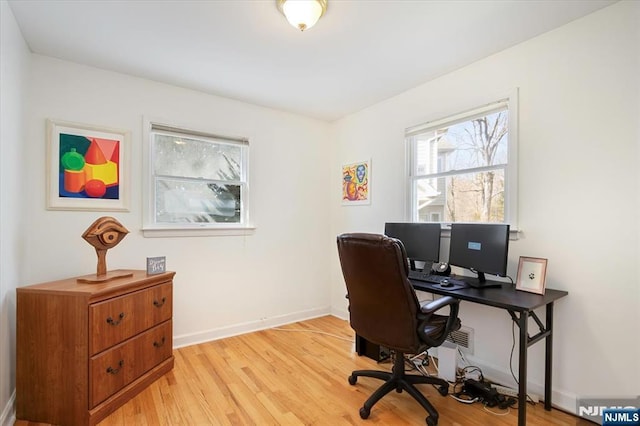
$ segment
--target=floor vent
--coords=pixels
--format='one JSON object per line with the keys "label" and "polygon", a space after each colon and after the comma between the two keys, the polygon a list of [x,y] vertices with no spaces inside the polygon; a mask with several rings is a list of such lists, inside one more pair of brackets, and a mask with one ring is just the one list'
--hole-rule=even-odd
{"label": "floor vent", "polygon": [[474,345],[473,344],[473,338],[474,332],[472,328],[462,326],[459,330],[450,333],[446,340],[447,341],[455,344],[459,347],[462,352],[469,354],[473,354]]}

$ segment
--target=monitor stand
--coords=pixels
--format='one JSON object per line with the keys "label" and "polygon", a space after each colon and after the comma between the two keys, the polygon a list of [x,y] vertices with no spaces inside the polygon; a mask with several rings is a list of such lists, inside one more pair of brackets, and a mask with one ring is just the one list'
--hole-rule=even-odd
{"label": "monitor stand", "polygon": [[415,271],[424,273],[425,275],[429,275],[432,271],[434,261],[424,261],[424,264],[422,269],[417,268],[416,264],[414,259],[409,259],[409,267],[410,271]]}
{"label": "monitor stand", "polygon": [[502,287],[502,283],[497,282],[493,281],[487,282],[484,273],[477,271],[478,276],[477,278],[469,277],[464,277],[463,280],[470,287],[478,289],[489,288],[498,288]]}

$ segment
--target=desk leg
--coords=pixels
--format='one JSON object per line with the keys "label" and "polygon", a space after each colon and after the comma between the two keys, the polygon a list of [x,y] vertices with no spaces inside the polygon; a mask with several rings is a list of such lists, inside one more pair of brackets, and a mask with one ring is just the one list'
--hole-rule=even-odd
{"label": "desk leg", "polygon": [[546,330],[548,334],[545,339],[545,387],[544,404],[545,410],[550,411],[552,402],[552,358],[553,324],[553,302],[546,304]]}
{"label": "desk leg", "polygon": [[528,321],[529,315],[528,311],[521,311],[519,319],[519,328],[520,332],[519,337],[519,369],[518,408],[518,426],[526,426],[527,393],[527,360],[528,338]]}

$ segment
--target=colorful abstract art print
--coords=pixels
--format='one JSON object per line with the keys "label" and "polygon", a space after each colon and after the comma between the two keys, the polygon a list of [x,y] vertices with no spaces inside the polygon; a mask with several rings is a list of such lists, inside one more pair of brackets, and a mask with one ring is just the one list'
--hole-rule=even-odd
{"label": "colorful abstract art print", "polygon": [[370,204],[371,161],[367,160],[342,166],[342,205],[355,205]]}
{"label": "colorful abstract art print", "polygon": [[128,211],[128,158],[130,133],[125,131],[75,123],[47,120],[47,208],[55,210]]}

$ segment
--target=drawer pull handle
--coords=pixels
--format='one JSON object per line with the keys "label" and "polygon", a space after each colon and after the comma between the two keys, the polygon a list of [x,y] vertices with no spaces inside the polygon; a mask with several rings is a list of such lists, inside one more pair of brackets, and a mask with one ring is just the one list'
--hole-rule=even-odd
{"label": "drawer pull handle", "polygon": [[164,336],[163,336],[160,342],[156,341],[153,342],[153,346],[157,348],[158,348],[164,345],[165,341],[166,340]]}
{"label": "drawer pull handle", "polygon": [[118,325],[122,320],[125,316],[125,313],[123,312],[121,313],[120,313],[118,318],[119,319],[115,320],[110,316],[106,319],[106,322],[111,325],[114,326]]}
{"label": "drawer pull handle", "polygon": [[153,303],[155,307],[161,307],[165,304],[166,300],[166,297],[164,297],[160,300],[162,301],[153,300],[155,301]]}
{"label": "drawer pull handle", "polygon": [[118,368],[109,367],[106,369],[106,373],[115,375],[116,374],[120,371],[124,364],[124,360],[120,360],[118,364]]}

